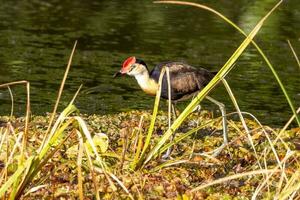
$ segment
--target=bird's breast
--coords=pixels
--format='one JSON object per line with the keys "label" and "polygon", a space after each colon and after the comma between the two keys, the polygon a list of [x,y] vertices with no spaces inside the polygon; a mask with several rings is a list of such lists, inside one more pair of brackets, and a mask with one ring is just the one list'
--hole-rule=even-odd
{"label": "bird's breast", "polygon": [[155,83],[157,82],[151,79],[149,79],[146,84],[144,84],[140,85],[143,91],[148,94],[151,95],[156,95],[156,93],[159,87],[158,83]]}
{"label": "bird's breast", "polygon": [[142,89],[146,94],[154,96],[156,95],[157,90],[152,88],[142,88]]}
{"label": "bird's breast", "polygon": [[156,95],[156,93],[159,87],[157,82],[154,80],[148,77],[137,77],[136,75],[136,79],[137,79],[139,85],[144,92],[150,95]]}

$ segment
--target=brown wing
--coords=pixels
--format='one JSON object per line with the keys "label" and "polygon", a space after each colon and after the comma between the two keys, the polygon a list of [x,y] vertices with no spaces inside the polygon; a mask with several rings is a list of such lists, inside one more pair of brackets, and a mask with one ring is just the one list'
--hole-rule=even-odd
{"label": "brown wing", "polygon": [[197,69],[189,65],[180,63],[176,63],[176,64],[169,67],[170,70],[171,84],[172,87],[175,92],[188,93],[192,93],[198,90],[200,90],[207,85],[212,78],[213,78],[214,74],[205,69],[201,68],[197,68]]}
{"label": "brown wing", "polygon": [[[161,69],[165,66],[169,68],[170,75],[171,85],[172,100],[176,100],[181,98],[189,94],[193,94],[207,85],[209,81],[213,78],[214,74],[202,68],[195,68],[187,64],[179,62],[171,62],[167,63],[163,63],[155,67],[151,72],[150,77],[158,81]],[[168,99],[168,85],[166,73],[163,78],[162,89],[162,97]]]}
{"label": "brown wing", "polygon": [[173,90],[173,91],[183,93],[191,93],[197,90],[198,90],[198,86],[196,77],[195,76],[195,72],[193,71],[187,72],[187,71],[183,73],[182,72],[176,73],[172,73],[170,74],[171,80],[171,86]]}
{"label": "brown wing", "polygon": [[188,71],[194,71],[195,69],[195,68],[185,63],[181,62],[163,62],[165,63],[161,63],[154,68],[150,73],[150,77],[157,81],[157,83],[162,69],[165,66],[169,68],[169,70],[170,74],[177,73],[179,72],[184,73]]}
{"label": "brown wing", "polygon": [[185,63],[179,62],[173,62],[171,63],[167,63],[166,65],[169,69],[170,73],[175,73],[180,72],[184,73],[185,72],[189,72],[196,71],[196,68],[193,67]]}

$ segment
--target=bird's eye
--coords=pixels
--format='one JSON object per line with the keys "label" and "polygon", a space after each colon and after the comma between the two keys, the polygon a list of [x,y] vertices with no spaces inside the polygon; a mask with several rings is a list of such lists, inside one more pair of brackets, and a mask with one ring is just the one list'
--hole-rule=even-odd
{"label": "bird's eye", "polygon": [[132,65],[131,66],[129,72],[130,72],[137,66],[134,64]]}

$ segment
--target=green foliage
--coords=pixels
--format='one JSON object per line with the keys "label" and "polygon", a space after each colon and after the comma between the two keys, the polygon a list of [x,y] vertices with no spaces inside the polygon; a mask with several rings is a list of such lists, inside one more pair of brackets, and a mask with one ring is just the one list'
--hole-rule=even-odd
{"label": "green foliage", "polygon": [[[278,74],[273,66],[270,61],[262,50],[253,39],[252,43],[261,55],[270,69],[279,85],[291,109],[294,114],[299,127],[300,127],[300,120],[295,108],[295,107],[290,98],[287,91],[284,86]],[[219,17],[232,26],[242,34],[246,37],[247,37],[247,35],[241,28],[228,18],[219,12],[211,8],[201,4],[189,2],[181,1],[155,1],[155,3],[179,4],[182,5],[188,5],[200,8],[208,11],[211,12]],[[278,3],[272,10],[272,11],[268,13],[263,19],[264,21],[271,13],[271,12],[282,3],[282,0],[278,2]],[[294,54],[299,65],[299,63],[297,57],[294,52]]]}
{"label": "green foliage", "polygon": [[[153,157],[160,153],[161,153],[160,149],[166,142],[170,137],[178,128],[186,118],[204,98],[223,78],[227,75],[234,66],[234,64],[246,48],[251,42],[254,37],[262,26],[264,22],[267,18],[272,12],[273,10],[279,6],[279,4],[277,4],[265,17],[261,19],[251,32],[237,49],[219,71],[216,76],[212,79],[208,85],[204,88],[199,93],[185,109],[176,120],[168,130],[151,150],[145,159],[144,164],[145,164],[150,161]],[[143,156],[141,159],[144,160]]]}

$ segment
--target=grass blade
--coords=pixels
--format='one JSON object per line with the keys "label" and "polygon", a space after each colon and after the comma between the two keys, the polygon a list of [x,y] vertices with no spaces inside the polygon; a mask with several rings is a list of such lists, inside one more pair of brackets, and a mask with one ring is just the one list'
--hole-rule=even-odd
{"label": "grass blade", "polygon": [[[48,127],[45,134],[44,139],[46,140],[48,134],[51,129],[52,124],[54,120],[60,99],[64,88],[65,82],[67,78],[71,65],[74,53],[76,48],[77,42],[78,41],[75,41],[71,54],[69,58],[69,59],[66,70],[64,74],[58,94],[56,102],[52,113],[50,119]],[[43,147],[44,141],[43,140],[41,147],[42,149]]]}
{"label": "grass blade", "polygon": [[91,159],[90,152],[87,148],[86,145],[84,147],[85,153],[87,157],[88,165],[90,169],[92,179],[94,187],[96,199],[99,200],[100,200],[99,189],[98,185],[98,181],[96,179],[96,175],[95,171],[94,166]]}
{"label": "grass blade", "polygon": [[154,129],[154,125],[155,123],[158,110],[160,99],[161,93],[161,89],[163,76],[165,73],[165,67],[163,67],[161,71],[161,73],[159,79],[159,88],[156,94],[155,102],[153,110],[153,112],[150,125],[148,131],[148,132],[143,149],[141,155],[140,159],[135,167],[134,165],[133,167],[135,168],[137,166],[140,166],[144,159],[144,156],[147,149],[150,143],[151,137]]}
{"label": "grass blade", "polygon": [[171,127],[162,137],[154,147],[149,153],[144,163],[145,164],[150,161],[153,156],[157,155],[160,149],[174,132],[181,124],[185,119],[194,109],[204,98],[226,75],[233,68],[234,64],[236,61],[246,48],[251,42],[254,37],[258,32],[267,18],[278,5],[276,5],[272,10],[267,13],[265,17],[262,18],[247,37],[233,54],[219,71],[216,76],[212,79],[206,87],[202,90],[199,93],[191,102],[174,122]]}
{"label": "grass blade", "polygon": [[12,85],[25,84],[26,86],[27,97],[26,104],[26,109],[25,126],[24,133],[22,143],[21,155],[19,160],[19,164],[23,164],[22,163],[24,159],[24,151],[26,148],[26,144],[28,132],[28,128],[30,113],[30,83],[28,81],[24,80],[20,81],[17,81],[4,84],[0,84],[0,88],[4,87],[8,87]]}
{"label": "grass blade", "polygon": [[258,170],[236,174],[215,180],[208,183],[195,188],[191,190],[191,192],[195,192],[202,189],[207,188],[207,187],[222,183],[231,180],[243,177],[248,176],[260,174],[265,174],[276,173],[280,172],[280,170],[274,169],[265,169],[261,170]]}
{"label": "grass blade", "polygon": [[28,169],[28,165],[32,162],[33,158],[34,157],[30,157],[24,164],[18,167],[18,168],[10,178],[1,186],[0,191],[0,199],[11,187],[11,185],[17,182],[19,182],[18,180],[20,179],[23,172],[24,171]]}
{"label": "grass blade", "polygon": [[[279,85],[283,93],[286,98],[289,105],[294,115],[299,127],[300,127],[300,120],[298,115],[297,114],[295,107],[290,98],[285,88],[276,71],[267,57],[263,52],[260,47],[256,44],[254,40],[252,40],[252,43],[261,55],[270,69]],[[247,34],[233,22],[225,16],[219,12],[207,6],[201,4],[183,1],[154,1],[154,3],[176,4],[183,5],[187,5],[192,6],[206,10],[213,13],[218,16],[232,26],[247,38]],[[276,8],[284,1],[280,0],[276,5],[270,12],[270,13]]]}
{"label": "grass blade", "polygon": [[199,127],[194,128],[183,134],[179,134],[181,135],[175,138],[174,139],[174,140],[169,143],[164,145],[160,150],[160,152],[163,152],[172,146],[176,144],[182,140],[186,138],[196,132],[210,125],[214,122],[214,120],[210,120],[210,121],[204,124],[199,126]]}
{"label": "grass blade", "polygon": [[13,117],[14,109],[14,97],[11,89],[8,85],[7,87],[10,95],[11,101],[11,112],[10,117]]}
{"label": "grass blade", "polygon": [[287,40],[290,48],[296,60],[299,67],[300,70],[300,62],[298,57],[292,45],[289,40]]}
{"label": "grass blade", "polygon": [[78,185],[78,195],[80,200],[84,200],[83,189],[83,182],[82,169],[82,160],[84,147],[83,140],[79,131],[78,130],[76,131],[78,136],[79,142],[78,149],[77,166],[77,171],[78,177],[77,175]]}

